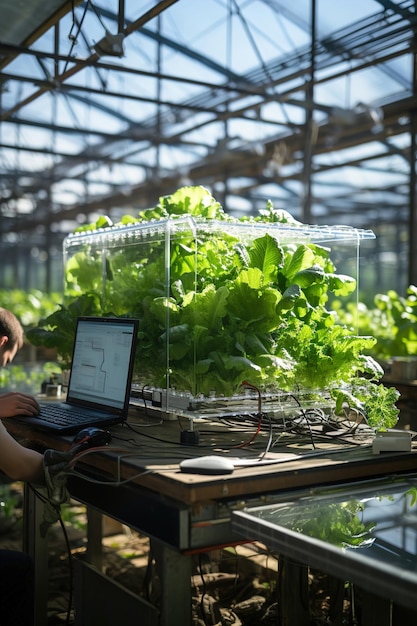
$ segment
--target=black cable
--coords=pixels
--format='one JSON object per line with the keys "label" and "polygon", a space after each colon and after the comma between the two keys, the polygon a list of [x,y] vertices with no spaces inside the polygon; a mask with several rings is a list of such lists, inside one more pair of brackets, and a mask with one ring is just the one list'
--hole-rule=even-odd
{"label": "black cable", "polygon": [[[71,41],[70,51],[68,57],[71,55],[74,47],[77,42],[78,36],[81,31],[83,23],[87,13],[88,3],[86,5],[80,22],[78,24],[76,19],[75,12],[74,0],[72,2],[72,23],[70,31],[67,38]],[[67,71],[69,60],[66,60],[63,73]],[[74,36],[73,30],[77,22],[78,26],[77,32]]]}
{"label": "black cable", "polygon": [[199,572],[202,583],[202,588],[200,604],[200,608],[201,616],[205,625],[206,626],[208,626],[205,609],[204,606],[204,599],[207,591],[206,584],[202,568],[202,556],[200,552],[199,554]]}
{"label": "black cable", "polygon": [[[174,446],[178,446],[178,441],[174,441],[168,440],[152,435],[148,433],[136,430],[131,424],[127,423],[124,425],[131,430],[136,434],[139,434],[150,439],[157,441],[161,443],[168,444]],[[198,448],[199,449],[207,449],[211,450],[214,446],[205,445],[203,446],[197,446],[194,444],[187,444],[185,443],[180,445],[183,447],[189,447],[194,449]]]}

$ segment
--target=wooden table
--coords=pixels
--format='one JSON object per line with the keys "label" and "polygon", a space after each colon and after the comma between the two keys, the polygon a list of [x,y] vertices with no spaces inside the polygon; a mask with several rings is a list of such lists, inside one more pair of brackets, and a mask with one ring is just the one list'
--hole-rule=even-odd
{"label": "wooden table", "polygon": [[[142,623],[167,625],[172,624],[191,625],[191,555],[196,552],[243,541],[242,537],[232,532],[231,511],[250,505],[272,502],[286,491],[336,484],[417,471],[417,452],[373,454],[368,439],[361,436],[359,445],[352,437],[346,444],[318,436],[313,450],[310,438],[283,436],[268,458],[272,463],[262,464],[258,459],[264,454],[269,434],[261,432],[250,445],[244,445],[248,438],[247,430],[216,422],[196,422],[195,426],[200,430],[199,446],[180,445],[180,425],[178,421],[160,421],[136,414],[129,418],[129,426],[112,427],[113,441],[107,448],[91,452],[82,457],[76,465],[76,474],[69,478],[68,485],[72,497],[87,505],[90,513],[88,534],[90,563],[100,563],[100,515],[106,514],[150,537],[154,547],[162,586],[161,604],[159,608],[134,606]],[[37,626],[44,624],[46,593],[41,583],[45,578],[45,538],[38,535],[43,506],[27,489],[25,539],[27,549],[35,556],[37,565]],[[218,452],[234,458],[243,463],[253,463],[245,467],[236,467],[231,475],[212,476],[181,473],[178,463],[183,459]],[[8,428],[15,436],[41,448],[68,449],[71,445],[71,437],[59,437],[9,421]]]}

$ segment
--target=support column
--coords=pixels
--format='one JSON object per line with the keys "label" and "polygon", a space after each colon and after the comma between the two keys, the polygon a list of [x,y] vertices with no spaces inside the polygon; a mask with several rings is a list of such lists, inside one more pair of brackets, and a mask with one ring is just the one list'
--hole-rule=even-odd
{"label": "support column", "polygon": [[191,626],[192,622],[192,603],[191,580],[192,567],[191,564],[191,556],[186,556],[166,545],[156,540],[151,540],[152,551],[155,558],[156,571],[160,581],[160,626],[169,626],[176,624],[183,626]]}
{"label": "support column", "polygon": [[[417,113],[413,110],[410,114],[410,131],[411,135],[410,150],[410,178],[409,201],[409,245],[408,284],[417,284],[417,215],[416,184],[417,180],[416,171],[417,145]],[[417,96],[417,53],[413,54],[413,93]],[[414,35],[414,42],[417,42],[417,35]],[[417,2],[416,0],[414,10],[417,11]]]}
{"label": "support column", "polygon": [[30,486],[25,485],[24,489],[23,546],[23,551],[30,555],[34,561],[35,575],[35,622],[36,626],[47,626],[48,587],[48,538],[47,533],[41,533],[41,526],[44,519],[45,506],[42,500],[38,498],[33,490]]}

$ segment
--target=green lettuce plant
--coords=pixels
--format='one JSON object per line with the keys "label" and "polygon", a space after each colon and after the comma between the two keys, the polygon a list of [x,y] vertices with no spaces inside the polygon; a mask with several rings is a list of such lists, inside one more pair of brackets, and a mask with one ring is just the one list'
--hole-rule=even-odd
{"label": "green lettuce plant", "polygon": [[[236,230],[227,226],[241,223],[301,225],[284,211],[276,211],[271,202],[257,217],[239,220],[226,214],[220,205],[204,187],[185,187],[161,199],[154,208],[142,211],[136,216],[125,216],[119,224],[175,222],[190,216],[194,227],[170,241],[169,290],[166,284],[166,250],[160,241],[151,240],[143,247],[124,245],[112,249],[104,256],[101,248],[81,247],[68,260],[65,268],[66,296],[63,305],[27,334],[34,344],[56,345],[64,361],[68,361],[76,317],[81,314],[136,316],[140,319],[136,367],[142,383],[207,395],[214,391],[218,395],[230,396],[239,392],[244,380],[261,389],[310,390],[330,389],[341,400],[340,390],[350,386],[360,374],[372,386],[373,395],[378,391],[377,381],[384,373],[375,360],[365,354],[375,343],[374,337],[355,335],[347,325],[340,324],[334,311],[327,309],[330,296],[342,298],[355,291],[356,283],[352,277],[337,273],[328,249],[316,244],[281,241],[263,229],[248,241],[243,241]],[[100,222],[78,230],[112,229],[109,220],[100,218]],[[391,403],[390,426],[396,422],[397,411]],[[167,371],[167,344],[170,365]]]}

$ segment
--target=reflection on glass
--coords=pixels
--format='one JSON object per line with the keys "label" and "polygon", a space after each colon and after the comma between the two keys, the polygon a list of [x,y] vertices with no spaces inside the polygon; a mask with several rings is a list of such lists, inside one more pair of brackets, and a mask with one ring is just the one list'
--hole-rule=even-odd
{"label": "reflection on glass", "polygon": [[327,542],[340,547],[362,547],[373,541],[371,532],[377,524],[372,522],[365,524],[362,518],[365,503],[358,500],[352,500],[344,502],[323,504],[314,503],[303,506],[288,507],[282,508],[273,515],[264,517],[269,521],[273,521],[292,530]]}
{"label": "reflection on glass", "polygon": [[297,533],[323,541],[339,547],[343,550],[358,549],[366,549],[369,557],[382,561],[389,561],[390,565],[417,572],[417,480],[413,477],[407,480],[394,481],[385,485],[381,483],[370,484],[366,487],[351,488],[348,494],[346,489],[326,490],[285,503],[251,509],[250,514],[277,526],[286,528]]}

